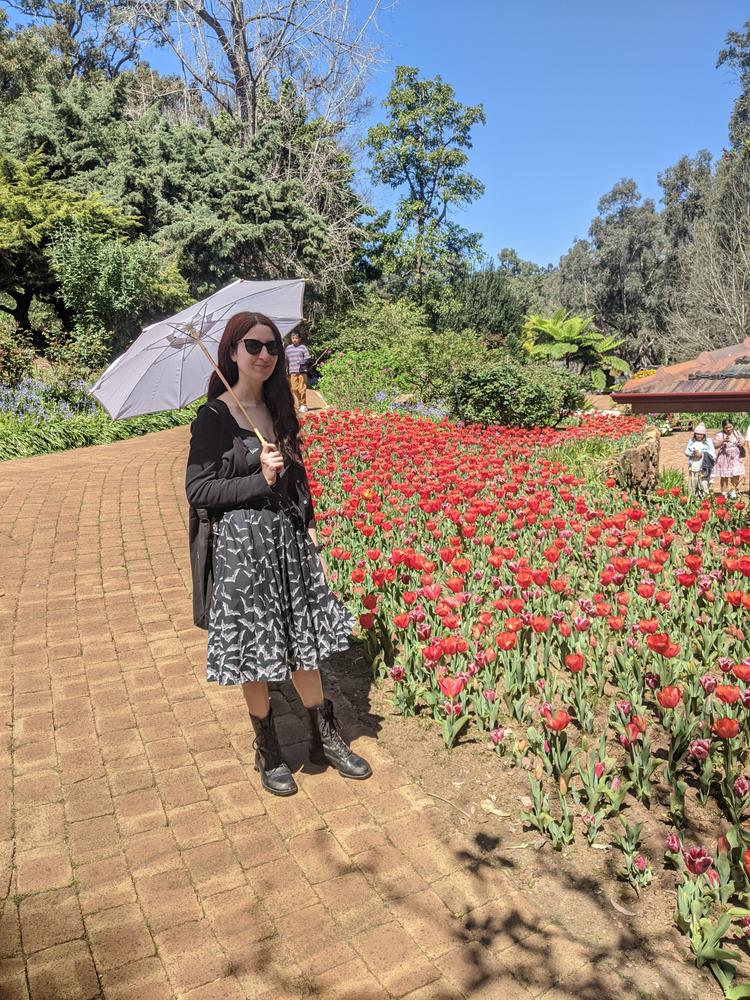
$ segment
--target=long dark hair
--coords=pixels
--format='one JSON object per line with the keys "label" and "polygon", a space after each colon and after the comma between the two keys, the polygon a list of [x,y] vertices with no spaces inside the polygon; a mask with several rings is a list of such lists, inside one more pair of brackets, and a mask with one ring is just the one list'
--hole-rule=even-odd
{"label": "long dark hair", "polygon": [[[279,348],[276,365],[272,373],[263,384],[263,399],[271,415],[278,447],[285,456],[296,462],[301,462],[301,453],[299,443],[299,423],[295,412],[292,394],[286,375],[285,354],[281,335],[275,323],[264,314],[252,312],[240,312],[231,317],[227,323],[218,348],[217,364],[230,386],[234,387],[239,379],[238,365],[231,358],[232,349],[255,327],[261,325],[270,329]],[[208,385],[207,396],[209,400],[216,398],[226,391],[226,387],[217,373],[213,372]]]}

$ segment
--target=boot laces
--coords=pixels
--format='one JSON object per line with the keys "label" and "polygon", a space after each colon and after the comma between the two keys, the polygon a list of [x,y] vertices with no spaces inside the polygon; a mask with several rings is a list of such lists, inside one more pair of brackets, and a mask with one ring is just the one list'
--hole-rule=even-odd
{"label": "boot laces", "polygon": [[266,770],[271,770],[283,764],[281,749],[276,733],[271,727],[264,728],[256,735],[252,746],[254,750],[258,750],[263,757],[264,763]]}
{"label": "boot laces", "polygon": [[324,732],[325,738],[334,749],[346,756],[353,756],[353,751],[345,741],[338,731],[339,722],[332,710],[324,713],[324,722],[325,728]]}

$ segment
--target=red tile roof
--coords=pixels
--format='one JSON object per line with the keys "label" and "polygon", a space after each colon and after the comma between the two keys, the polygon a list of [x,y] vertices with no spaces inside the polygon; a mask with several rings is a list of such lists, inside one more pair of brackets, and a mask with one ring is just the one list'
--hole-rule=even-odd
{"label": "red tile roof", "polygon": [[629,403],[635,412],[704,412],[721,411],[734,412],[750,410],[750,337],[742,343],[700,354],[696,359],[660,368],[650,377],[629,380],[620,390],[611,395],[617,403]]}

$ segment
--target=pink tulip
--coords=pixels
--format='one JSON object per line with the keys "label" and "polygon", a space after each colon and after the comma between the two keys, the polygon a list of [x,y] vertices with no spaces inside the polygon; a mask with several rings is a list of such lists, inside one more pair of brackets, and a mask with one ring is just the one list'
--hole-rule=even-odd
{"label": "pink tulip", "polygon": [[713,858],[701,847],[694,847],[687,850],[683,850],[683,858],[686,866],[689,872],[694,875],[704,874],[710,868],[713,866]]}
{"label": "pink tulip", "polygon": [[680,852],[682,848],[681,842],[677,833],[673,832],[668,835],[666,842],[666,851],[675,854]]}
{"label": "pink tulip", "polygon": [[690,742],[689,753],[693,758],[701,762],[705,761],[708,758],[710,750],[710,740],[701,739],[697,739]]}

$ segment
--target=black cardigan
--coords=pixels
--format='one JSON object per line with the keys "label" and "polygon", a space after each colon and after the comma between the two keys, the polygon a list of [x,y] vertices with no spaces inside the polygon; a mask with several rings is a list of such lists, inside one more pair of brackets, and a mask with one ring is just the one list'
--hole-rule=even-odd
{"label": "black cardigan", "polygon": [[217,513],[233,509],[253,507],[258,502],[279,500],[285,494],[298,508],[306,527],[315,527],[314,512],[307,475],[303,466],[288,461],[274,486],[269,486],[260,468],[260,443],[254,433],[240,427],[223,401],[214,399],[201,406],[191,426],[191,441],[186,474],[186,493],[189,504],[195,508],[204,508]]}

